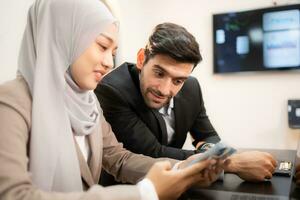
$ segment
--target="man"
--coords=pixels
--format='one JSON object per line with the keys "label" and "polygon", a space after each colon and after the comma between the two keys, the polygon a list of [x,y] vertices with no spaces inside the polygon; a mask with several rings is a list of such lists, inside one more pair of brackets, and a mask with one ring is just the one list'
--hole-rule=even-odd
{"label": "man", "polygon": [[[199,83],[196,78],[189,77],[193,70],[202,59],[199,50],[199,46],[194,37],[184,28],[178,25],[170,23],[164,23],[156,26],[145,48],[140,49],[137,55],[137,64],[125,63],[113,71],[105,77],[100,85],[96,88],[95,92],[100,102],[107,120],[111,125],[119,141],[123,143],[126,148],[134,152],[143,154],[154,157],[168,157],[182,160],[196,153],[204,151],[220,140],[218,135],[210,122],[206,113]],[[270,154],[262,152],[246,152],[232,155],[226,162],[225,171],[236,173],[243,179],[253,181],[260,181],[271,177],[277,163]],[[194,151],[181,149],[185,141],[188,131],[194,139],[193,145],[198,149]]]}

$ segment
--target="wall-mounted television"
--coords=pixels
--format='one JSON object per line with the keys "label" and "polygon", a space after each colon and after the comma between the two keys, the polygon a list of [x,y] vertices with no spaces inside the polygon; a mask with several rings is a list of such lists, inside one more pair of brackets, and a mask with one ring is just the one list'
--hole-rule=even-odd
{"label": "wall-mounted television", "polygon": [[300,69],[300,4],[293,4],[295,5],[277,6],[267,8],[251,10],[239,12],[234,12],[218,14],[213,14],[213,33],[214,73],[227,73],[232,72],[255,71],[281,70],[290,69]]}

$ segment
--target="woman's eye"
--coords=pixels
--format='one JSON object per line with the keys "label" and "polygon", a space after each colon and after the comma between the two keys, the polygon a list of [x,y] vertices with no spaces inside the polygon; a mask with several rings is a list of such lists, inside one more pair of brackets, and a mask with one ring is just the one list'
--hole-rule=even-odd
{"label": "woman's eye", "polygon": [[102,48],[100,49],[106,50],[108,48],[105,46],[100,44],[98,45]]}

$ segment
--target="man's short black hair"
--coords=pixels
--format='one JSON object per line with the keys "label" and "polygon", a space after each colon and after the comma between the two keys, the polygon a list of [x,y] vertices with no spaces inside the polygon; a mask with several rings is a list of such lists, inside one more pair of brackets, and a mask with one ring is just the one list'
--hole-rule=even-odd
{"label": "man's short black hair", "polygon": [[156,55],[164,55],[168,56],[172,58],[178,62],[185,63],[193,63],[195,67],[202,59],[199,48],[199,45],[196,40],[194,36],[190,33],[183,27],[179,25],[172,23],[162,23],[155,27],[153,32],[149,38],[148,43],[145,49],[145,59],[144,63],[146,63],[152,58]]}

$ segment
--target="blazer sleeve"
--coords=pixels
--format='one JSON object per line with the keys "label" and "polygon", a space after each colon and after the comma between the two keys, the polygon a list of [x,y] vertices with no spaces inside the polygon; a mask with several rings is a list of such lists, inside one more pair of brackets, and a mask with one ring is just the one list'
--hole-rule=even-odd
{"label": "blazer sleeve", "polygon": [[198,81],[194,81],[195,85],[195,86],[194,90],[199,92],[196,93],[198,94],[196,98],[200,105],[199,106],[198,113],[196,119],[195,119],[191,129],[190,128],[190,132],[194,140],[193,144],[195,145],[200,141],[204,141],[210,143],[216,143],[220,141],[220,138],[215,130],[208,117],[206,113],[206,110],[204,105],[204,101],[202,95],[201,89],[199,84]]}
{"label": "blazer sleeve", "polygon": [[33,185],[28,167],[28,162],[30,158],[28,156],[28,146],[30,127],[22,114],[13,107],[0,101],[0,159],[0,199],[3,200],[79,200],[99,200],[103,199],[108,200],[133,200],[141,198],[137,186],[133,185],[108,187],[105,188],[99,185],[95,185],[85,192],[73,192],[69,193],[51,192],[47,192],[39,189]]}
{"label": "blazer sleeve", "polygon": [[103,168],[108,172],[114,176],[116,180],[125,183],[132,183],[134,184],[141,180],[146,174],[154,163],[158,161],[166,160],[170,161],[172,165],[179,161],[175,160],[166,158],[161,158],[157,159],[139,154],[135,154],[123,148],[122,144],[118,142],[111,128],[110,124],[105,121],[104,116],[102,122],[103,146]]}
{"label": "blazer sleeve", "polygon": [[130,150],[136,153],[142,154],[156,158],[161,157],[166,157],[175,159],[180,160],[184,160],[195,152],[191,150],[185,150],[177,148],[170,147],[162,144],[158,141],[155,135],[140,118],[134,108],[129,105],[124,99],[119,91],[111,86],[107,84],[101,83],[95,91],[104,113],[106,120],[110,123],[115,134],[118,140],[123,143],[125,148]]}

